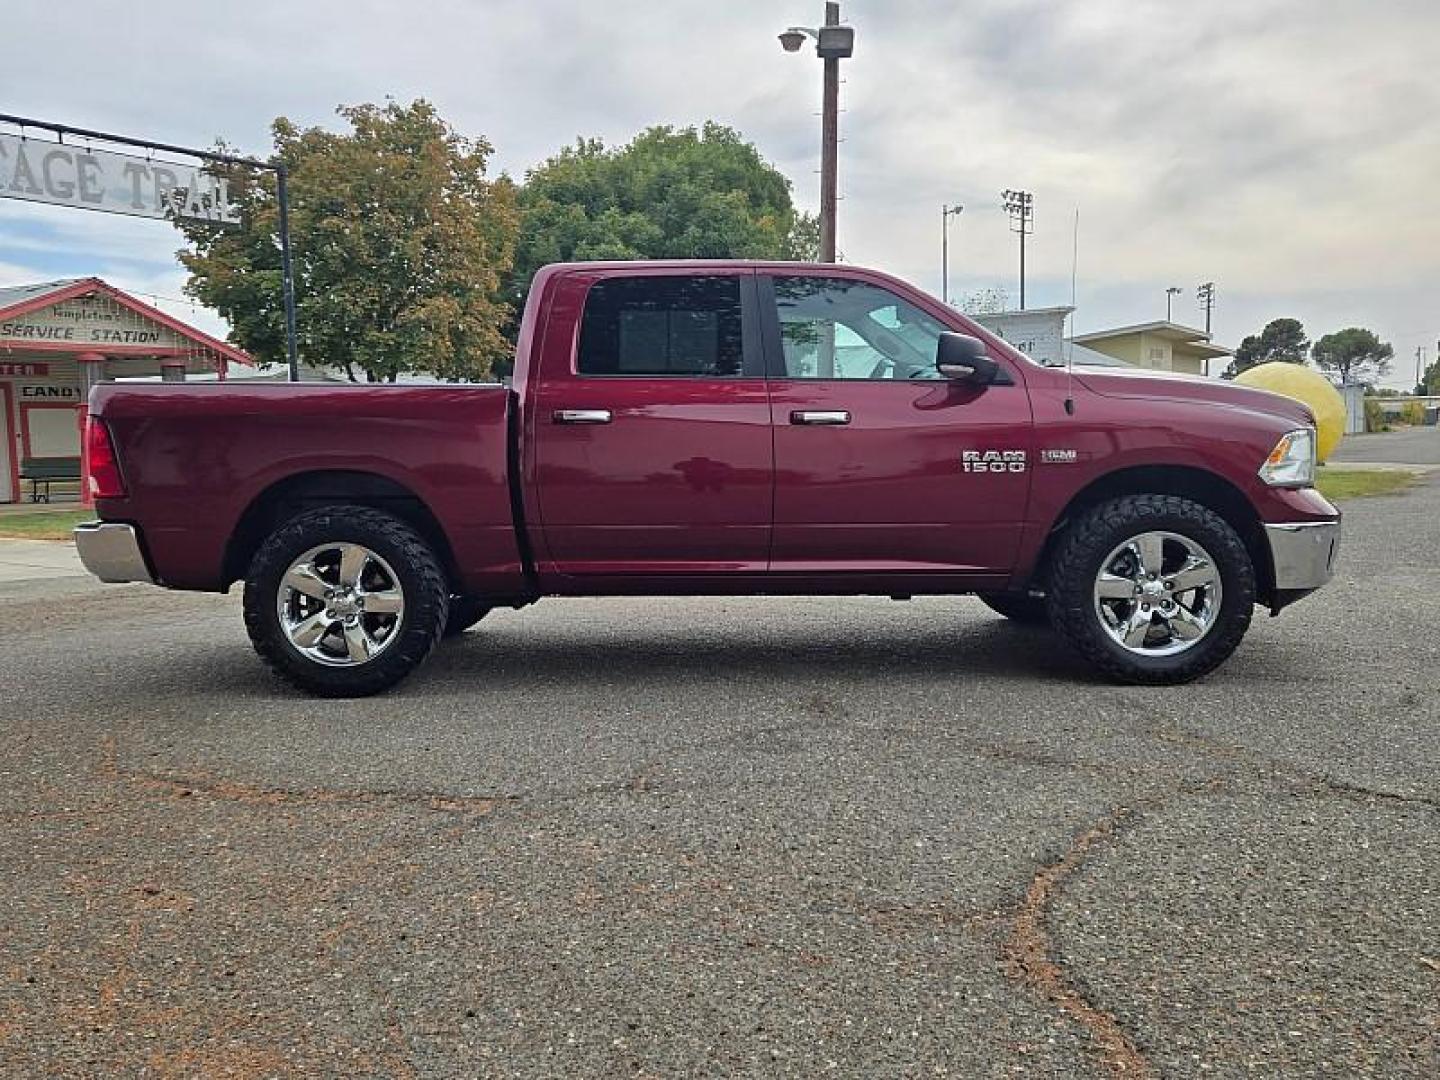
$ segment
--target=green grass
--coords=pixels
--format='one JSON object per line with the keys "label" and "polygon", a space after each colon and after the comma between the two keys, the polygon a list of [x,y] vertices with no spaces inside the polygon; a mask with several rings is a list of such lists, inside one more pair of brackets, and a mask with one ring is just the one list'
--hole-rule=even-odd
{"label": "green grass", "polygon": [[16,539],[68,540],[75,525],[81,522],[95,520],[96,516],[93,510],[65,510],[61,511],[42,511],[26,513],[0,513],[0,538]]}
{"label": "green grass", "polygon": [[1398,470],[1371,470],[1355,468],[1341,468],[1328,466],[1317,470],[1317,486],[1321,493],[1334,502],[1353,498],[1394,493],[1409,487],[1417,478],[1415,473]]}

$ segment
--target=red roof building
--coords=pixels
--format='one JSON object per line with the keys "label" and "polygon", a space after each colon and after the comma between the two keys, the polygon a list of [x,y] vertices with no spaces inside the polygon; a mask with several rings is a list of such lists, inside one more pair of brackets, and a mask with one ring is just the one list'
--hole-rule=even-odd
{"label": "red roof building", "polygon": [[98,382],[130,378],[161,378],[175,382],[200,373],[224,379],[232,363],[253,365],[249,355],[94,277],[0,288],[0,503],[47,497],[52,484],[61,487],[74,480],[83,500],[86,496],[81,438],[89,389]]}

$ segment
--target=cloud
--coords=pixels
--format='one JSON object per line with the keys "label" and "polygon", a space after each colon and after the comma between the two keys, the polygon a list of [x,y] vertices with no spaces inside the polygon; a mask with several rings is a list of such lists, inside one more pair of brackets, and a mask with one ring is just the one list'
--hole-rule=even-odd
{"label": "cloud", "polygon": [[[938,292],[940,204],[962,202],[967,210],[951,230],[957,287],[1014,286],[1016,247],[999,207],[999,190],[1018,185],[1036,193],[1036,232],[1029,251],[1032,304],[1068,301],[1074,213],[1079,208],[1079,324],[1131,323],[1162,313],[1166,285],[1187,288],[1176,317],[1198,319],[1190,295],[1199,280],[1218,281],[1217,338],[1232,345],[1272,316],[1304,316],[1313,337],[1348,322],[1370,323],[1405,356],[1440,336],[1434,292],[1440,243],[1440,203],[1431,192],[1440,157],[1432,119],[1440,110],[1440,8],[1430,0],[1230,0],[1188,5],[1164,0],[844,0],[844,15],[857,29],[856,56],[843,64],[840,245],[847,258],[888,268]],[[14,111],[204,146],[220,135],[247,152],[265,152],[270,119],[282,113],[303,124],[333,124],[337,104],[426,95],[461,129],[495,144],[494,168],[517,175],[582,134],[620,143],[648,124],[719,120],[736,126],[791,178],[799,203],[816,208],[820,67],[811,53],[783,54],[774,37],[784,26],[818,19],[820,0],[661,4],[648,0],[441,0],[404,6],[372,0],[138,7],[124,20],[76,20],[67,30],[67,53],[85,57],[85,79],[53,77],[53,4],[12,0],[7,21],[7,106]],[[174,237],[163,226],[76,214],[74,227],[34,206],[0,203],[0,261],[24,268],[102,264],[146,280],[179,282]],[[23,218],[45,223],[38,234],[15,224]]]}

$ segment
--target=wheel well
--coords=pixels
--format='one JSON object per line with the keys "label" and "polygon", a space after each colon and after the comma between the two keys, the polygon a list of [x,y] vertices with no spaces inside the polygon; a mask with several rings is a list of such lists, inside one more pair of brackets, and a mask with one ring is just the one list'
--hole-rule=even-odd
{"label": "wheel well", "polygon": [[1257,512],[1243,493],[1226,479],[1206,470],[1183,466],[1142,466],[1117,471],[1098,478],[1074,496],[1057,518],[1037,559],[1032,577],[1038,577],[1048,562],[1055,544],[1072,522],[1093,506],[1117,497],[1138,494],[1175,495],[1189,499],[1214,511],[1236,530],[1246,545],[1256,576],[1256,597],[1269,604],[1274,592],[1274,576],[1270,553]]}
{"label": "wheel well", "polygon": [[267,537],[285,522],[305,511],[328,505],[361,505],[384,511],[404,521],[417,531],[435,552],[451,582],[458,579],[453,553],[443,528],[425,502],[402,484],[377,474],[351,471],[325,471],[297,474],[276,482],[255,498],[244,512],[227,545],[224,566],[225,584],[229,584],[244,577],[255,553]]}

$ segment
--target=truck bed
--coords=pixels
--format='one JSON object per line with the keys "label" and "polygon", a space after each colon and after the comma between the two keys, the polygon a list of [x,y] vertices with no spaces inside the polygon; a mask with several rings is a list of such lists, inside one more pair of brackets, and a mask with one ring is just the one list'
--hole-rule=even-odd
{"label": "truck bed", "polygon": [[342,491],[357,483],[382,492],[409,493],[438,528],[447,562],[463,589],[494,595],[523,591],[525,576],[511,495],[510,422],[513,394],[502,386],[279,384],[105,384],[95,390],[91,412],[109,426],[123,468],[127,497],[97,501],[102,520],[143,522],[150,565],[160,570],[162,584],[177,588],[221,590],[243,575],[249,553],[243,550],[274,506],[284,501],[324,501],[329,487]]}

